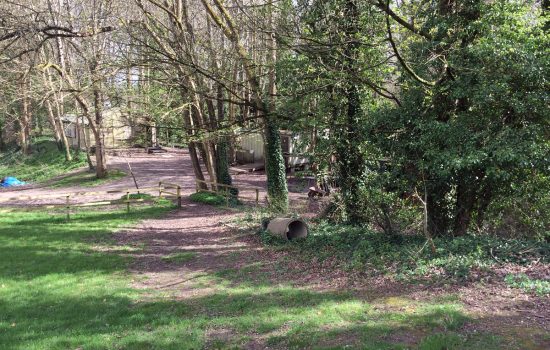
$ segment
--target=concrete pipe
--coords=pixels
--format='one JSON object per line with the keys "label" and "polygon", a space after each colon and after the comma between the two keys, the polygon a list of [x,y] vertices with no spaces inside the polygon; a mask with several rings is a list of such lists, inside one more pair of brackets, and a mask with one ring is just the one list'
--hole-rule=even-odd
{"label": "concrete pipe", "polygon": [[307,237],[308,233],[308,229],[307,225],[304,221],[300,219],[290,218],[276,218],[271,220],[270,220],[267,226],[267,231],[274,235],[279,236],[286,240],[292,240],[298,238],[303,238]]}

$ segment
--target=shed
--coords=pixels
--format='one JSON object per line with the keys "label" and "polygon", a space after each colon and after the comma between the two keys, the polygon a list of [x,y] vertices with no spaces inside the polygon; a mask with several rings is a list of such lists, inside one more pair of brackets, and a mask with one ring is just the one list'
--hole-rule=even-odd
{"label": "shed", "polygon": [[[236,155],[236,159],[239,164],[248,164],[262,162],[265,160],[264,153],[264,139],[262,134],[258,132],[250,132],[242,135],[238,138]],[[286,167],[291,168],[304,165],[309,163],[309,158],[304,155],[305,146],[301,144],[302,137],[301,137],[300,133],[293,132],[286,130],[280,130],[281,140],[281,145]]]}
{"label": "shed", "polygon": [[[111,108],[103,111],[103,130],[106,148],[114,148],[129,147],[138,144],[146,147],[156,140],[156,128],[148,126],[147,122],[143,118],[131,117],[122,112],[121,108]],[[88,121],[84,116],[77,116],[73,114],[67,114],[62,119],[64,126],[65,133],[71,146],[75,147],[84,146],[84,136],[89,146],[95,145],[95,138]],[[78,135],[78,129],[80,129],[80,135]]]}

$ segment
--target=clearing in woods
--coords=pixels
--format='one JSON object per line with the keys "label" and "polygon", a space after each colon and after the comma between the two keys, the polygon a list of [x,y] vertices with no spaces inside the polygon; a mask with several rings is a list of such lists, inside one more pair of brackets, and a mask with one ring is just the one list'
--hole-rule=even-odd
{"label": "clearing in woods", "polygon": [[[285,349],[289,348],[428,349],[544,349],[550,347],[548,316],[548,298],[538,297],[497,285],[473,284],[458,288],[451,286],[404,285],[335,268],[331,261],[317,262],[294,256],[285,249],[264,247],[253,231],[242,230],[242,224],[235,219],[247,215],[240,211],[185,201],[181,210],[163,206],[134,208],[129,216],[124,212],[90,211],[76,215],[70,223],[64,223],[62,217],[43,213],[2,213],[0,237],[0,349],[197,349],[204,348]],[[130,159],[141,186],[153,185],[159,179],[183,184],[184,194],[189,195],[195,187],[187,154]],[[237,176],[236,183],[261,186],[265,179],[262,174]],[[98,187],[104,189],[131,186],[132,178],[126,177]],[[58,190],[36,188],[19,192],[27,194]],[[114,167],[125,170],[123,158],[115,159]]]}

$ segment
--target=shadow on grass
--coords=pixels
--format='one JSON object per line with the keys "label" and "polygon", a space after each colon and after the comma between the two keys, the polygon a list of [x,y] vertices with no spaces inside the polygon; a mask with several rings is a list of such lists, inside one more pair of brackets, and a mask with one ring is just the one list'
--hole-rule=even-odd
{"label": "shadow on grass", "polygon": [[399,348],[388,337],[392,331],[401,328],[404,332],[416,327],[428,330],[442,325],[450,317],[464,317],[455,309],[444,313],[429,310],[420,316],[395,312],[381,314],[373,311],[370,305],[357,301],[348,294],[313,292],[288,288],[269,290],[242,289],[231,290],[177,302],[171,301],[137,302],[138,294],[134,291],[121,286],[106,290],[97,285],[81,294],[63,288],[57,289],[38,288],[33,295],[0,301],[0,309],[4,310],[0,318],[0,345],[1,349],[34,348],[46,348],[50,349],[83,347],[93,349],[121,348],[190,349],[203,348],[209,339],[205,339],[205,332],[212,329],[223,328],[232,330],[230,339],[225,339],[226,343],[245,342],[251,334],[264,334],[267,342],[273,345],[278,344],[286,348],[302,348],[329,341],[341,334],[355,334],[351,339],[341,339],[341,345],[357,341],[364,348],[380,349]]}
{"label": "shadow on grass", "polygon": [[[89,238],[107,240],[113,230],[141,219],[166,212],[169,208],[142,208],[133,214],[96,212],[84,213],[65,223],[44,213],[9,214],[0,219],[0,313],[0,349],[183,349],[251,347],[256,341],[260,348],[271,347],[300,349],[314,347],[337,348],[346,345],[363,349],[403,349],[418,345],[429,332],[443,333],[458,330],[467,318],[455,304],[414,304],[411,310],[396,308],[381,310],[351,292],[311,291],[264,280],[252,283],[241,283],[242,275],[232,270],[221,271],[205,270],[207,278],[215,287],[211,294],[191,296],[179,301],[170,299],[159,293],[129,288],[130,278],[125,272],[126,258],[120,255],[95,250]],[[457,340],[450,338],[430,340],[436,345]],[[219,339],[212,330],[227,330],[227,335]],[[398,331],[408,336],[394,337]],[[427,349],[442,349],[437,347],[423,347]]]}
{"label": "shadow on grass", "polygon": [[54,230],[63,232],[64,228],[58,225],[66,225],[70,231],[71,225],[80,224],[90,224],[109,229],[119,225],[120,223],[133,221],[146,218],[153,218],[161,216],[171,209],[176,209],[172,206],[168,205],[150,206],[132,206],[129,214],[125,209],[110,211],[101,209],[97,210],[91,209],[77,209],[76,212],[71,212],[71,216],[69,221],[66,220],[66,215],[63,211],[46,213],[40,211],[30,212],[30,215],[13,216],[3,219],[11,226],[24,226],[30,228],[34,225],[38,230],[45,227],[41,225],[56,225]]}
{"label": "shadow on grass", "polygon": [[102,253],[96,250],[90,242],[99,244],[109,238],[112,231],[124,225],[132,223],[142,218],[158,216],[168,211],[171,207],[143,207],[134,211],[129,214],[125,212],[90,212],[73,215],[71,221],[66,222],[63,216],[37,212],[29,213],[3,213],[0,219],[0,278],[5,277],[21,280],[30,279],[49,274],[72,273],[87,271],[110,273],[123,270],[126,266],[127,259],[119,255]]}

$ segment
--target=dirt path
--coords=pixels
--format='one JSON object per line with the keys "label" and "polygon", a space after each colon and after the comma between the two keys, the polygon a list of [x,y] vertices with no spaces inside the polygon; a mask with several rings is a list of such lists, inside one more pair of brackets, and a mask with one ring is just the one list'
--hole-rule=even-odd
{"label": "dirt path", "polygon": [[[334,261],[316,262],[296,259],[288,252],[264,248],[255,234],[240,231],[234,219],[242,213],[185,201],[182,209],[173,212],[161,219],[146,220],[135,228],[118,233],[116,237],[119,244],[138,248],[131,267],[135,287],[148,290],[152,299],[159,298],[192,303],[199,298],[208,298],[219,294],[226,284],[237,286],[243,284],[258,288],[268,286],[274,290],[283,286],[325,295],[329,293],[351,293],[354,299],[367,302],[387,314],[403,312],[418,303],[440,303],[449,298],[460,302],[464,311],[473,321],[467,322],[457,331],[464,336],[474,337],[478,334],[497,334],[504,339],[512,339],[510,349],[546,349],[550,344],[549,340],[544,334],[550,332],[549,318],[545,313],[550,307],[550,300],[531,296],[514,289],[507,288],[501,283],[476,284],[458,286],[403,285],[380,277],[374,278],[355,272],[345,272],[335,266]],[[239,344],[238,348],[253,349],[269,349],[286,347],[271,347],[263,334],[246,334],[247,342]],[[417,330],[404,330],[398,328],[399,332],[394,335],[396,341],[407,344],[414,348],[426,334]],[[218,340],[220,331],[224,342],[242,336],[227,329],[213,329],[207,336],[207,341]],[[351,344],[358,335],[348,335],[343,338],[335,337],[336,346]],[[184,261],[170,261],[168,257],[182,253],[187,254]],[[285,307],[283,302],[279,307]]]}
{"label": "dirt path", "polygon": [[[50,184],[39,184],[29,187],[4,189],[0,191],[0,199],[23,196],[37,197],[43,195],[51,195],[81,192],[90,192],[131,189],[135,188],[134,181],[129,174],[128,162],[131,167],[140,188],[158,186],[159,181],[174,183],[182,186],[182,195],[189,195],[195,191],[195,182],[191,162],[187,152],[179,150],[180,151],[151,155],[140,153],[129,154],[125,156],[108,156],[109,169],[120,169],[129,175],[120,179],[91,187],[74,186],[61,188],[52,188],[47,186]],[[247,188],[240,193],[245,200],[255,200],[255,188],[260,189],[260,200],[264,201],[266,194],[265,190],[266,178],[263,172],[234,175],[234,181],[235,185]],[[17,201],[10,201],[9,204],[0,202],[0,206],[40,205],[61,203],[64,199],[41,199]],[[121,194],[102,194],[95,196],[75,197],[73,202],[88,202],[96,200],[114,199]],[[305,197],[304,193],[292,193],[291,196],[295,201]]]}

